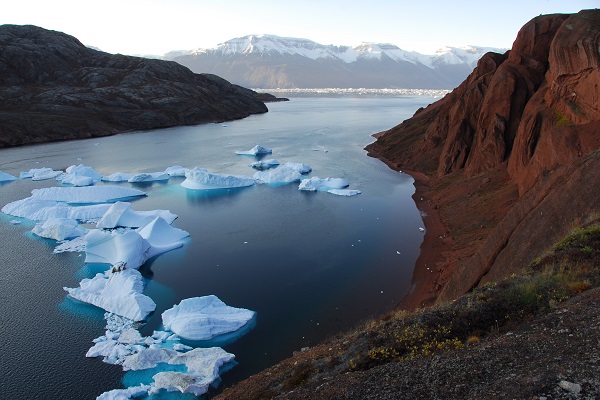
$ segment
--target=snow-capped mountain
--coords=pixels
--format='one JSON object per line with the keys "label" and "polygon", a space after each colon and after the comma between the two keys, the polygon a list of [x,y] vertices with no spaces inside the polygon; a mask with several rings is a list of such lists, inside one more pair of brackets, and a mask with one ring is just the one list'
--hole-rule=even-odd
{"label": "snow-capped mountain", "polygon": [[273,35],[249,35],[227,41],[214,48],[170,52],[163,58],[176,61],[195,72],[213,73],[239,85],[255,88],[318,88],[327,87],[350,88],[414,88],[451,89],[463,81],[476,65],[480,57],[488,51],[502,52],[506,49],[469,46],[460,48],[444,47],[431,56],[403,50],[393,44],[363,43],[355,47],[345,46],[323,45],[307,39],[281,37]]}

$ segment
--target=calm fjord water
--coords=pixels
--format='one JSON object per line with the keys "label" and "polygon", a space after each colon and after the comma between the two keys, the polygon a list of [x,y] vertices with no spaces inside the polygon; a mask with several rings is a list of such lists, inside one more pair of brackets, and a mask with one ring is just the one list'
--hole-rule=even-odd
{"label": "calm fjord water", "polygon": [[[380,97],[293,98],[290,102],[269,104],[270,113],[232,122],[125,134],[109,137],[0,150],[0,170],[12,174],[44,166],[60,169],[82,162],[106,176],[115,172],[156,172],[172,165],[206,168],[212,172],[252,176],[255,171],[247,165],[256,159],[233,154],[237,150],[247,150],[257,144],[273,149],[272,159],[307,163],[314,169],[310,176],[345,178],[363,194],[348,198],[325,193],[298,192],[296,184],[277,186],[258,185],[254,187],[202,193],[180,188],[181,178],[173,178],[167,182],[133,186],[148,192],[148,197],[133,202],[134,210],[167,209],[179,215],[173,226],[187,230],[191,236],[184,247],[150,260],[142,269],[148,280],[145,292],[157,303],[157,310],[140,330],[146,335],[161,327],[160,313],[184,298],[215,294],[227,304],[257,311],[256,328],[224,349],[235,354],[239,364],[223,376],[222,386],[230,385],[334,333],[393,307],[409,289],[412,272],[422,239],[420,215],[411,198],[414,189],[411,177],[389,170],[381,161],[367,157],[363,147],[373,140],[370,135],[397,124],[434,99],[426,96]],[[11,224],[12,217],[0,214],[0,369],[0,398],[87,399],[123,385],[121,368],[84,357],[93,340],[104,333],[103,311],[67,298],[62,286],[75,287],[80,280],[99,272],[98,266],[85,266],[79,253],[52,254],[55,243],[29,233],[33,223]],[[56,181],[21,180],[0,186],[0,206],[29,196],[31,189],[59,185]]]}

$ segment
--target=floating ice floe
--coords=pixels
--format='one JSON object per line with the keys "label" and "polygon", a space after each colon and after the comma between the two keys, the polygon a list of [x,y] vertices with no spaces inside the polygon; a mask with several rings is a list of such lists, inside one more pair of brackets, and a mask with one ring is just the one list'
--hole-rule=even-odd
{"label": "floating ice floe", "polygon": [[33,168],[26,172],[20,172],[20,178],[23,179],[30,178],[35,181],[40,180],[44,180],[51,179],[55,178],[64,173],[63,171],[55,171],[51,168],[44,167],[42,168]]}
{"label": "floating ice floe", "polygon": [[145,319],[149,314],[155,310],[156,305],[151,298],[142,294],[144,283],[140,272],[132,268],[128,268],[118,272],[113,272],[109,269],[103,274],[99,273],[91,279],[83,279],[78,288],[62,288],[72,297],[80,301],[94,305],[112,313],[125,317],[134,321],[140,321]]}
{"label": "floating ice floe", "polygon": [[96,220],[102,217],[110,207],[110,204],[98,204],[83,206],[72,206],[52,200],[40,200],[33,197],[31,197],[9,203],[2,208],[2,212],[9,215],[25,218],[35,221],[42,221],[54,218],[63,218],[84,221]]}
{"label": "floating ice floe", "polygon": [[206,169],[199,168],[195,168],[185,173],[186,179],[181,184],[181,186],[188,189],[201,190],[206,190],[232,188],[245,187],[254,185],[255,181],[253,178],[242,176],[218,174],[209,173]]}
{"label": "floating ice floe", "polygon": [[56,178],[58,181],[64,184],[69,184],[75,186],[89,186],[101,180],[102,176],[92,168],[81,164],[79,165],[72,165],[67,168],[64,174],[61,175]]}
{"label": "floating ice floe", "polygon": [[251,167],[260,171],[261,171],[273,168],[279,165],[280,164],[278,160],[274,159],[269,159],[267,160],[257,161],[250,164],[250,168]]}
{"label": "floating ice floe", "polygon": [[264,154],[271,154],[273,149],[269,149],[259,145],[255,145],[252,149],[245,151],[236,151],[235,153],[239,155],[249,155],[254,156]]}
{"label": "floating ice floe", "polygon": [[157,217],[161,217],[170,224],[178,217],[174,214],[167,210],[135,211],[131,208],[131,204],[127,202],[115,202],[110,207],[98,222],[96,226],[101,229],[110,229],[118,227],[128,227],[135,228],[142,227],[148,224]]}
{"label": "floating ice floe", "polygon": [[32,190],[32,198],[39,200],[51,200],[59,202],[64,202],[70,204],[93,204],[113,202],[120,200],[131,198],[146,196],[145,192],[136,189],[109,185],[101,185],[103,186],[79,187],[54,187]]}
{"label": "floating ice floe", "polygon": [[347,180],[340,178],[327,178],[321,179],[318,177],[310,177],[312,178],[302,180],[298,188],[299,190],[314,191],[328,191],[332,189],[341,189],[345,188],[349,186],[349,182]]}
{"label": "floating ice floe", "polygon": [[13,181],[17,179],[16,177],[7,173],[0,171],[0,182],[6,182]]}
{"label": "floating ice floe", "polygon": [[213,295],[208,296],[198,297],[184,299],[178,304],[162,313],[163,324],[166,329],[170,330],[183,338],[191,340],[208,340],[228,333],[237,331],[243,327],[254,318],[255,312],[250,310],[228,306],[217,297]]}
{"label": "floating ice floe", "polygon": [[52,239],[59,241],[84,235],[86,231],[80,228],[77,221],[73,219],[57,218],[52,218],[40,223],[36,224],[32,230],[33,233],[39,236]]}
{"label": "floating ice floe", "polygon": [[115,389],[104,393],[97,397],[96,400],[126,400],[139,397],[147,394],[151,388],[149,385],[142,385],[123,389]]}
{"label": "floating ice floe", "polygon": [[132,178],[135,174],[117,172],[107,176],[102,176],[102,181],[117,182],[125,182]]}
{"label": "floating ice floe", "polygon": [[153,173],[142,173],[134,175],[128,179],[128,182],[134,183],[161,181],[169,180],[170,176],[167,172],[155,172]]}
{"label": "floating ice floe", "polygon": [[169,176],[174,177],[185,177],[185,173],[190,169],[180,166],[173,166],[166,168],[164,172],[168,174]]}
{"label": "floating ice floe", "polygon": [[288,162],[276,168],[266,171],[259,171],[255,173],[253,177],[259,182],[272,184],[285,183],[289,183],[301,180],[303,175],[312,171],[311,167],[305,164],[299,163]]}
{"label": "floating ice floe", "polygon": [[326,192],[333,194],[341,196],[345,196],[348,197],[360,194],[363,193],[359,190],[349,189],[330,189]]}

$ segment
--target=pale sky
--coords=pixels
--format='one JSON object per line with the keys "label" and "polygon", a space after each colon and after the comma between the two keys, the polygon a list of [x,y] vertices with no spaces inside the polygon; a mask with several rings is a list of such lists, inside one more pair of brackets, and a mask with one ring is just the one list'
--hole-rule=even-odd
{"label": "pale sky", "polygon": [[166,0],[15,0],[3,2],[0,14],[0,24],[30,24],[64,32],[76,37],[83,43],[111,53],[161,55],[172,50],[186,50],[215,47],[224,41],[249,34],[268,34],[309,39],[321,44],[348,45],[353,46],[365,42],[392,43],[405,50],[431,54],[440,47],[472,45],[506,48],[510,48],[521,26],[538,14],[573,13],[582,9],[597,8],[600,4],[599,0],[514,0],[492,1],[440,0],[405,1],[398,0]]}

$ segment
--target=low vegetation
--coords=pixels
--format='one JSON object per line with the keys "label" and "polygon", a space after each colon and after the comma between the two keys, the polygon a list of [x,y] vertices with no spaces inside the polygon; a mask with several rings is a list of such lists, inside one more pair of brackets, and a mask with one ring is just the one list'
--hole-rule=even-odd
{"label": "low vegetation", "polygon": [[396,362],[429,355],[438,352],[472,345],[488,334],[506,331],[517,324],[559,306],[561,302],[592,287],[600,286],[600,223],[575,230],[553,247],[546,255],[535,260],[523,275],[514,275],[498,283],[487,284],[450,304],[411,313],[399,312],[389,314],[370,324],[364,331],[366,338],[362,346],[357,346],[347,365],[349,371],[365,370],[385,363]]}

